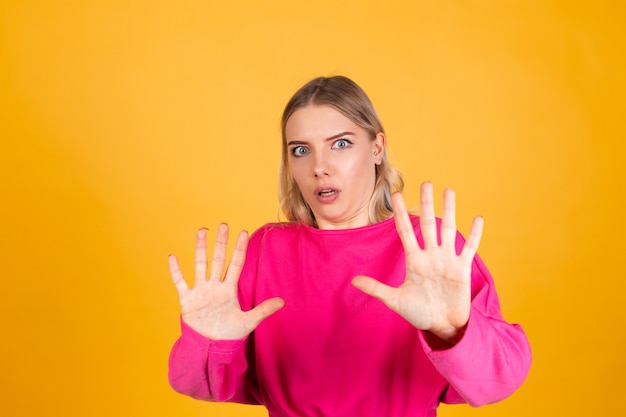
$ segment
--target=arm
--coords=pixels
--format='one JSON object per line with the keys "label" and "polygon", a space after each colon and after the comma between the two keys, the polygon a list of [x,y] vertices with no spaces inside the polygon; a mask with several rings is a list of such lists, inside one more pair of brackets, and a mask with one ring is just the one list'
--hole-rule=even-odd
{"label": "arm", "polygon": [[479,217],[474,219],[467,241],[463,241],[456,229],[454,193],[450,190],[444,191],[443,217],[440,223],[435,219],[431,183],[423,183],[421,193],[421,214],[418,228],[414,228],[400,194],[393,194],[392,199],[397,230],[405,251],[407,276],[404,283],[398,288],[389,287],[369,277],[359,276],[352,281],[356,287],[382,301],[420,331],[423,347],[439,371],[453,385],[442,398],[448,402],[466,402],[476,405],[497,401],[511,394],[525,378],[530,362],[530,352],[526,337],[519,327],[510,325],[502,319],[491,276],[476,254],[482,234],[483,220]]}
{"label": "arm", "polygon": [[519,325],[509,324],[502,318],[498,299],[490,273],[480,258],[476,256],[473,263],[472,274],[472,300],[470,316],[463,336],[455,346],[444,350],[437,350],[427,339],[425,332],[421,332],[422,345],[429,358],[438,370],[449,382],[450,386],[441,400],[447,403],[468,403],[473,406],[477,406],[502,400],[513,393],[523,382],[529,370],[531,362],[531,351],[526,335]]}
{"label": "arm", "polygon": [[223,278],[228,238],[228,227],[223,224],[219,228],[210,271],[207,279],[206,229],[199,230],[196,239],[195,282],[193,288],[189,288],[180,270],[176,257],[172,255],[169,259],[171,275],[180,297],[182,335],[172,349],[169,364],[169,380],[175,390],[198,399],[255,403],[258,391],[257,383],[246,372],[248,365],[247,356],[254,358],[253,354],[247,355],[253,346],[250,335],[259,323],[284,305],[283,300],[276,298],[265,300],[245,313],[240,306],[238,296],[238,284],[240,276],[248,274],[255,267],[246,261],[248,238],[245,232],[240,233],[228,268]]}

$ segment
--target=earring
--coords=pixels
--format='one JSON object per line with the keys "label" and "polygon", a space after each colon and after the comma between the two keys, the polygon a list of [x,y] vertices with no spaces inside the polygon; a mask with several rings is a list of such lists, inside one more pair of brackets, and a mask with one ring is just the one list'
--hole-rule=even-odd
{"label": "earring", "polygon": [[376,151],[375,150],[374,155],[377,155],[378,153],[378,151]]}

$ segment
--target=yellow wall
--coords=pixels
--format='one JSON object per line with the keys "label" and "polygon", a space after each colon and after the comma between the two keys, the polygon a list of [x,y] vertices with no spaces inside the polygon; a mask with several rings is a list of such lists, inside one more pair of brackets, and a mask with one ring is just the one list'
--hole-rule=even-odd
{"label": "yellow wall", "polygon": [[0,333],[0,414],[11,416],[205,416],[266,415],[262,408],[201,403],[174,393],[166,383],[167,354],[179,331],[177,298],[167,272],[166,255],[177,252],[189,272],[195,228],[228,221],[234,229],[251,229],[276,219],[280,113],[288,97],[314,75],[349,74],[371,95],[386,126],[394,158],[406,176],[408,203],[417,205],[419,184],[426,179],[458,191],[460,229],[465,232],[474,213],[486,217],[486,232],[480,252],[494,274],[507,319],[524,324],[534,349],[534,365],[526,384],[508,401],[483,408],[442,406],[441,416],[560,416],[617,415],[624,409],[618,402],[624,389],[624,308],[625,276],[623,267],[625,127],[624,9],[620,2],[522,1],[394,1],[374,2],[325,0],[309,5],[294,1],[232,2],[200,1],[4,1],[0,5],[0,257]]}

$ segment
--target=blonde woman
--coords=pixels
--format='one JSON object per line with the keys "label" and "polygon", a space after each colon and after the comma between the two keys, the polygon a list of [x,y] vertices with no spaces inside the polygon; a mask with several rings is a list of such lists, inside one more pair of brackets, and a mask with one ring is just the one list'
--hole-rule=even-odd
{"label": "blonde woman", "polygon": [[530,347],[522,328],[503,320],[491,275],[476,253],[482,234],[483,218],[475,218],[466,241],[455,229],[455,192],[444,191],[442,219],[435,218],[432,184],[421,184],[421,217],[407,214],[401,194],[404,181],[386,157],[387,138],[373,105],[361,88],[345,76],[315,78],[298,90],[286,106],[282,120],[281,208],[289,222],[264,225],[249,238],[244,231],[239,234],[229,267],[225,268],[228,226],[221,224],[209,268],[206,252],[207,230],[197,231],[195,284],[189,288],[174,256],[170,256],[170,271],[180,297],[182,334],[171,351],[169,381],[175,390],[198,399],[265,405],[270,416],[434,416],[439,403],[467,403],[476,406],[501,400],[516,391],[526,377],[531,361]]}

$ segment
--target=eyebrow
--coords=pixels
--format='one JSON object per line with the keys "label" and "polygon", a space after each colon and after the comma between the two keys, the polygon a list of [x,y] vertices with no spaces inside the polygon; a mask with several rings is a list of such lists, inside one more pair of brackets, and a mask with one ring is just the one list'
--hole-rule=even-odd
{"label": "eyebrow", "polygon": [[[346,131],[339,133],[330,137],[326,138],[325,141],[330,141],[346,136],[353,136],[356,134],[355,133],[347,131]],[[288,141],[287,146],[306,144],[309,142],[303,141]]]}

